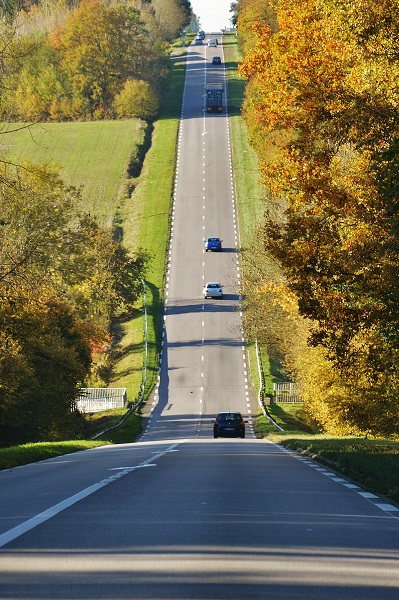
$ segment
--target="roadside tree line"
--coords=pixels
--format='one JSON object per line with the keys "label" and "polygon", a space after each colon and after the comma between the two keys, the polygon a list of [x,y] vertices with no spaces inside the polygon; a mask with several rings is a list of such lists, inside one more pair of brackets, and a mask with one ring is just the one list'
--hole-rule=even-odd
{"label": "roadside tree line", "polygon": [[68,4],[55,0],[48,3],[8,3],[2,9],[7,17],[2,20],[3,55],[2,60],[3,81],[0,119],[10,121],[52,121],[139,117],[145,119],[153,119],[168,87],[170,74],[169,55],[170,43],[190,21],[192,13],[189,0],[153,0],[147,3],[125,2],[106,2],[102,0],[83,0],[79,3]]}
{"label": "roadside tree line", "polygon": [[65,185],[55,170],[26,163],[17,167],[1,163],[0,168],[0,436],[2,445],[32,441],[63,439],[84,434],[84,419],[72,409],[79,389],[92,374],[92,359],[94,350],[103,349],[110,343],[109,324],[111,317],[118,314],[131,314],[141,289],[141,283],[148,257],[141,250],[132,257],[113,237],[112,231],[102,228],[91,215],[80,213],[80,191]]}
{"label": "roadside tree line", "polygon": [[259,230],[251,253],[246,253],[248,284],[245,289],[248,330],[265,343],[300,385],[308,414],[328,433],[398,434],[399,390],[399,201],[398,197],[399,133],[399,7],[394,0],[371,1],[282,0],[275,6],[259,0],[241,0],[236,5],[238,30],[245,54],[239,71],[248,78],[243,110],[251,141],[260,158],[262,180],[271,194],[264,222]]}

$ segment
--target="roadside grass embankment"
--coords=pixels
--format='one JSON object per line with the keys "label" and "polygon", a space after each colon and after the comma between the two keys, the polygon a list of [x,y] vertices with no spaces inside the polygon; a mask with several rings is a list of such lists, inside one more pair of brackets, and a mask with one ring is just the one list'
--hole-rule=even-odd
{"label": "roadside grass embankment", "polygon": [[[170,221],[177,150],[177,143],[186,65],[184,51],[173,57],[173,70],[171,86],[158,120],[154,123],[151,144],[148,150],[139,176],[132,182],[133,192],[122,204],[121,215],[124,226],[124,243],[133,250],[140,248],[146,249],[151,258],[148,270],[145,277],[146,302],[148,319],[147,328],[148,351],[146,371],[145,399],[150,394],[158,374],[162,319],[164,300],[165,270],[169,243]],[[129,389],[135,388],[138,393],[142,379],[143,365],[143,344],[138,348],[135,340],[143,340],[143,332],[145,327],[143,302],[141,303],[139,315],[120,324],[126,349],[137,348],[136,356],[132,358],[132,353],[125,351],[114,367],[112,383],[116,387],[128,387],[125,382],[132,380]]]}
{"label": "roadside grass embankment", "polygon": [[67,454],[85,450],[99,446],[107,445],[110,442],[99,441],[77,440],[72,440],[68,441],[32,443],[0,449],[0,470],[11,469],[26,464],[48,459]]}
{"label": "roadside grass embankment", "polygon": [[399,504],[399,442],[395,440],[362,438],[351,436],[335,436],[323,434],[314,430],[308,423],[301,404],[281,403],[268,406],[268,412],[277,424],[285,430],[281,432],[277,431],[263,415],[257,417],[256,428],[258,437],[267,438],[274,442],[309,457],[336,472],[341,474],[366,490],[386,497]]}
{"label": "roadside grass embankment", "polygon": [[[32,443],[4,448],[0,448],[0,470],[11,469],[26,464],[48,459],[67,454],[90,449],[100,446],[112,444],[124,443],[128,440],[135,440],[141,432],[141,419],[139,413],[133,413],[119,428],[109,432],[105,439],[97,439],[93,440],[89,439]],[[116,409],[93,414],[87,418],[87,437],[90,438],[104,430],[117,425],[126,413],[126,409]]]}
{"label": "roadside grass embankment", "polygon": [[[255,231],[263,222],[269,194],[267,190],[261,183],[259,160],[255,151],[249,142],[246,124],[241,115],[241,109],[244,98],[246,79],[238,75],[238,63],[242,59],[239,48],[237,36],[233,33],[223,35],[223,44],[228,87],[229,122],[232,146],[232,158],[234,174],[236,204],[238,216],[240,247],[241,251],[245,251],[253,242]],[[261,360],[262,373],[264,378],[264,393],[273,393],[273,382],[281,379],[280,367],[270,360],[265,349],[259,348]],[[260,380],[257,363],[255,344],[250,343],[247,347],[253,389],[256,394],[260,386]]]}

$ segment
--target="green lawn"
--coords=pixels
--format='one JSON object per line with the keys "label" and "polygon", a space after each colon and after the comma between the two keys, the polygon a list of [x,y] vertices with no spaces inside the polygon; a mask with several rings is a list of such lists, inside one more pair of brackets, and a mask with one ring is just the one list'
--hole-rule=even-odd
{"label": "green lawn", "polygon": [[137,145],[142,141],[144,134],[144,123],[136,119],[122,121],[48,123],[26,127],[21,124],[3,124],[0,140],[0,156],[4,156],[13,162],[18,164],[27,160],[39,164],[47,163],[61,168],[61,174],[67,184],[82,188],[83,202],[82,209],[96,215],[102,223],[108,226],[112,225],[119,208],[120,197],[125,184],[130,163],[136,152]]}

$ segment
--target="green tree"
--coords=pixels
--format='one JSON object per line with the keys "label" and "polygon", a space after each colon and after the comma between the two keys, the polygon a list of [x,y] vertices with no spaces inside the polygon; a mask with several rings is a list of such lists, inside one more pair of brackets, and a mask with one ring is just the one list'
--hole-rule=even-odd
{"label": "green tree", "polygon": [[65,229],[76,213],[78,191],[65,185],[57,173],[46,167],[40,167],[28,163],[16,169],[6,165],[0,168],[0,213],[2,217],[0,228],[0,285],[8,289],[18,289],[25,284],[32,288],[40,284],[44,277],[50,277],[63,237]]}
{"label": "green tree", "polygon": [[114,102],[114,107],[119,118],[131,118],[135,117],[145,120],[153,119],[156,115],[159,109],[160,104],[159,99],[157,94],[147,82],[140,80],[132,80],[130,79],[126,81],[124,86],[120,93],[116,95]]}
{"label": "green tree", "polygon": [[191,7],[190,3],[183,0],[151,0],[151,8],[154,14],[159,30],[161,36],[165,41],[170,42],[178,36],[186,25],[188,24],[191,12]]}
{"label": "green tree", "polygon": [[138,250],[134,256],[130,256],[126,248],[119,242],[114,239],[113,232],[102,227],[91,216],[83,214],[79,216],[74,225],[65,230],[55,274],[58,278],[60,290],[64,291],[72,305],[83,320],[96,322],[106,328],[111,317],[121,313],[131,313],[141,292],[141,279],[144,275],[149,256],[144,251]]}
{"label": "green tree", "polygon": [[83,107],[86,102],[89,109],[89,117],[109,113],[115,95],[119,93],[126,79],[138,77],[146,78],[146,74],[151,70],[151,61],[155,53],[148,45],[147,33],[138,10],[128,5],[118,5],[106,7],[100,0],[83,0],[76,11],[69,14],[63,26],[54,33],[51,44],[60,54],[61,67],[67,76],[75,96],[81,98]]}

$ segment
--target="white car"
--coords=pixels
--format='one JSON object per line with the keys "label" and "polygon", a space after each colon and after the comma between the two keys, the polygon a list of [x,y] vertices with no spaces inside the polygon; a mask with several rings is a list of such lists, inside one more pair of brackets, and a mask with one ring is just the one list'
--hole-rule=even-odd
{"label": "white car", "polygon": [[203,290],[203,295],[205,299],[208,298],[223,298],[223,286],[218,282],[209,282],[204,285]]}

